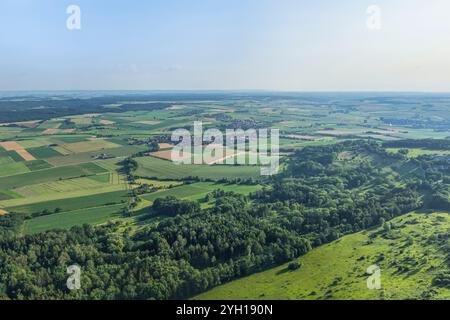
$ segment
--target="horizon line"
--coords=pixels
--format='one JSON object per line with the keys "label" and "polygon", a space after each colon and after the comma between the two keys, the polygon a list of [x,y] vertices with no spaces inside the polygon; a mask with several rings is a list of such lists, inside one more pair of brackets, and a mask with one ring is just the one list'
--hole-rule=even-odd
{"label": "horizon line", "polygon": [[363,93],[412,94],[416,93],[425,94],[450,94],[450,91],[414,90],[289,90],[267,89],[40,89],[36,90],[22,89],[16,90],[0,90],[0,93],[23,93],[27,92],[46,93],[75,92],[116,92],[157,93],[332,93],[336,94],[343,93]]}

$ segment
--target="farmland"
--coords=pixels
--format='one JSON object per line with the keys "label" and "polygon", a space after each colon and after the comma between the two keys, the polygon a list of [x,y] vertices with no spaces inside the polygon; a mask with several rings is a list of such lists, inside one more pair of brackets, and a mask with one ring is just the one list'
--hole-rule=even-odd
{"label": "farmland", "polygon": [[[17,279],[0,280],[0,299],[4,288],[9,298],[75,298],[47,280],[64,278],[63,268],[54,264],[55,260],[81,264],[93,285],[79,292],[77,298],[164,299],[448,299],[445,235],[448,231],[450,203],[449,95],[318,94],[272,93],[176,93],[76,96],[55,93],[55,95],[0,99],[0,246],[0,255],[7,251],[20,257],[10,263],[24,270],[39,290],[23,291]],[[262,176],[260,164],[176,164],[171,159],[172,150],[179,141],[170,137],[177,128],[192,133],[194,122],[202,122],[203,130],[214,129],[224,132],[228,129],[280,129],[278,175]],[[382,271],[383,290],[366,290],[366,267],[378,264]],[[110,288],[95,275],[99,269],[122,288]],[[56,259],[49,253],[46,248],[61,248]],[[123,290],[129,277],[140,281]],[[208,145],[204,140],[203,146],[191,153],[200,152]],[[11,252],[19,246],[22,252]],[[435,275],[444,273],[436,282]]]}
{"label": "farmland", "polygon": [[0,178],[0,188],[5,189],[16,188],[34,184],[60,180],[92,175],[107,172],[104,169],[92,163],[70,166],[60,167],[31,172],[23,174],[14,175]]}
{"label": "farmland", "polygon": [[123,205],[112,205],[110,206],[96,207],[92,208],[75,210],[76,211],[68,211],[51,215],[43,216],[27,221],[24,226],[24,232],[27,234],[33,234],[56,229],[69,229],[75,225],[86,224],[92,224],[94,225],[103,223],[115,219],[120,218],[120,213],[123,208]]}
{"label": "farmland", "polygon": [[172,180],[182,179],[188,177],[196,177],[208,179],[218,180],[222,178],[227,178],[231,179],[236,178],[255,178],[259,176],[259,168],[255,166],[244,166],[208,165],[187,165],[179,166],[170,161],[147,157],[145,158],[137,158],[139,168],[136,173],[137,176],[161,179],[174,179]]}
{"label": "farmland", "polygon": [[261,188],[258,186],[239,186],[231,184],[229,185],[223,184],[219,184],[208,182],[201,182],[199,183],[189,184],[178,187],[157,192],[146,195],[140,196],[145,200],[149,201],[153,201],[158,198],[161,198],[169,196],[174,196],[181,199],[196,200],[200,200],[206,196],[209,193],[217,189],[223,190],[227,192],[233,191],[242,194],[248,194],[255,191],[259,190]]}
{"label": "farmland", "polygon": [[[408,150],[407,156],[410,158],[415,158],[419,156],[426,155],[450,155],[450,150],[430,150],[418,148],[409,148],[407,149],[402,149],[404,150]],[[387,150],[390,152],[394,153],[398,153],[401,149],[395,148],[388,148]]]}

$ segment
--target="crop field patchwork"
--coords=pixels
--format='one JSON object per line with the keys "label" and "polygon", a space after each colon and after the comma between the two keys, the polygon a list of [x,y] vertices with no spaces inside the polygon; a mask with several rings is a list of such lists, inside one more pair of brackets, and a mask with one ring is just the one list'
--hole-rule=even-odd
{"label": "crop field patchwork", "polygon": [[6,142],[0,142],[0,146],[4,148],[7,151],[13,151],[17,153],[23,160],[28,161],[36,160],[37,159],[19,144],[17,142],[13,141],[8,141]]}
{"label": "crop field patchwork", "polygon": [[[83,264],[94,289],[79,291],[82,297],[132,298],[157,299],[163,298],[210,299],[295,299],[314,300],[363,299],[450,299],[448,287],[448,249],[450,194],[449,155],[450,96],[438,94],[423,95],[423,99],[407,94],[307,93],[176,93],[125,93],[110,97],[107,93],[67,92],[47,96],[34,93],[28,97],[0,98],[0,105],[19,112],[0,112],[0,167],[0,234],[15,234],[1,239],[12,257],[5,267],[21,272],[4,272],[0,278],[0,298],[66,298],[70,294],[49,282],[49,276],[66,274],[60,260]],[[224,133],[229,129],[279,129],[279,175],[261,176],[261,165],[205,164],[177,164],[171,160],[172,150],[179,144],[171,139],[175,129],[184,129],[193,134],[195,121],[202,121],[204,130],[217,129]],[[381,267],[382,290],[367,290],[367,267],[375,264]],[[144,257],[146,269],[165,271],[154,275],[139,272],[128,257]],[[140,283],[125,289],[111,284],[123,283],[122,273]],[[444,286],[435,284],[437,271],[444,273]],[[225,161],[227,153],[205,162]],[[32,290],[23,290],[24,283],[33,285]],[[97,277],[98,271],[105,271],[105,279]],[[160,206],[153,205],[157,198],[162,199]],[[53,256],[56,247],[61,254]]]}

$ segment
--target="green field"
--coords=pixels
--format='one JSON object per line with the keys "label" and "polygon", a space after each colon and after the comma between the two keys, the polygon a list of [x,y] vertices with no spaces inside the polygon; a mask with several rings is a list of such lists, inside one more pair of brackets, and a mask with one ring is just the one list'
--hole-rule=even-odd
{"label": "green field", "polygon": [[[13,175],[26,173],[30,171],[29,167],[23,162],[15,162],[11,163],[7,163],[0,165],[0,177],[12,176]],[[5,178],[6,181],[9,178]],[[1,182],[1,177],[0,180]]]}
{"label": "green field", "polygon": [[[408,151],[407,157],[411,158],[415,158],[419,156],[426,155],[450,155],[450,151],[448,150],[431,150],[416,148],[406,148]],[[388,148],[387,150],[390,152],[394,153],[398,153],[401,149],[402,148]]]}
{"label": "green field", "polygon": [[222,178],[227,178],[231,179],[236,178],[258,178],[260,175],[260,168],[256,166],[241,166],[219,165],[177,165],[172,162],[151,157],[136,158],[139,165],[136,175],[142,177],[162,179],[180,179],[188,177],[196,177],[208,179],[218,180]]}
{"label": "green field", "polygon": [[48,169],[52,167],[50,164],[43,160],[36,160],[32,161],[29,161],[24,164],[32,171],[36,171],[41,170]]}
{"label": "green field", "polygon": [[112,205],[110,206],[98,207],[65,212],[34,218],[26,221],[24,227],[24,232],[27,234],[34,234],[44,232],[48,230],[59,229],[68,229],[76,225],[89,224],[95,225],[103,223],[121,216],[121,209],[125,206],[121,205]]}
{"label": "green field", "polygon": [[246,194],[259,190],[261,187],[257,185],[256,186],[234,185],[218,184],[210,182],[200,182],[198,183],[188,184],[170,189],[159,191],[154,193],[148,194],[141,196],[142,199],[146,200],[151,202],[158,198],[163,198],[169,196],[174,196],[181,199],[194,200],[200,200],[206,196],[209,193],[215,190],[220,189],[228,192],[232,191],[237,193]]}
{"label": "green field", "polygon": [[90,162],[94,160],[94,157],[101,153],[105,153],[110,156],[117,157],[123,157],[128,156],[141,151],[145,150],[145,148],[141,146],[124,146],[101,151],[94,151],[71,154],[64,156],[59,156],[53,157],[46,159],[47,162],[55,166],[65,166],[70,165]]}
{"label": "green field", "polygon": [[53,168],[21,174],[0,178],[0,189],[6,189],[23,187],[28,185],[60,180],[92,175],[108,172],[107,170],[92,163],[87,163],[78,165]]}
{"label": "green field", "polygon": [[55,181],[39,184],[31,185],[14,189],[16,193],[29,198],[45,196],[51,197],[58,193],[68,193],[66,194],[74,193],[78,191],[89,190],[93,193],[97,193],[101,192],[101,189],[110,189],[111,186],[116,185],[120,190],[125,188],[124,184],[117,179],[117,174],[114,178],[109,174],[101,174],[101,175]]}
{"label": "green field", "polygon": [[[450,158],[437,156],[450,154],[446,147],[450,138],[450,95],[330,93],[187,93],[173,94],[158,93],[96,94],[90,99],[90,92],[82,92],[26,97],[0,97],[0,118],[0,188],[0,260],[8,262],[0,265],[0,299],[63,299],[67,298],[100,299],[178,299],[248,300],[289,299],[312,300],[366,299],[450,299],[448,244],[450,202]],[[261,176],[261,167],[248,165],[179,165],[167,160],[171,148],[155,154],[161,144],[176,145],[171,136],[176,129],[185,129],[193,133],[193,121],[202,121],[204,129],[280,129],[280,174],[273,177]],[[70,293],[50,279],[65,279],[65,263],[79,263],[90,284]],[[366,285],[370,265],[381,267],[382,290],[369,290]],[[37,159],[25,161],[10,142],[16,142]],[[155,199],[171,196],[187,201],[161,201],[161,208],[152,207]],[[406,157],[392,155],[401,149],[386,147],[413,146]],[[438,273],[446,273],[439,288],[433,280]],[[231,193],[206,196],[219,189]],[[92,224],[81,232],[71,227]],[[428,138],[440,140],[410,142]]]}
{"label": "green field", "polygon": [[[434,238],[440,235],[449,235],[450,216],[446,213],[422,214],[412,213],[392,220],[392,231],[386,231],[382,228],[346,236],[341,239],[314,249],[298,260],[302,265],[298,270],[290,271],[287,264],[220,286],[194,298],[207,300],[262,299],[286,300],[297,299],[367,299],[371,300],[386,299],[419,299],[428,296],[436,270],[444,270],[448,268],[446,260],[445,249],[449,241],[439,241]],[[378,265],[381,270],[381,290],[368,290],[366,269],[372,265]],[[450,290],[434,287],[432,295],[433,299],[450,299]]]}
{"label": "green field", "polygon": [[127,198],[127,190],[119,190],[121,191],[116,191],[85,196],[62,199],[35,203],[20,206],[6,207],[8,211],[23,214],[30,214],[46,210],[53,213],[57,208],[63,211],[69,211],[86,208],[97,207],[126,202]]}

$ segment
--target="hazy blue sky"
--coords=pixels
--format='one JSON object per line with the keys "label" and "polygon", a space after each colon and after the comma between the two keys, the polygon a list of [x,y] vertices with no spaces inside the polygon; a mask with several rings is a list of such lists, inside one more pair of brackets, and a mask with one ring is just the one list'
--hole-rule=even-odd
{"label": "hazy blue sky", "polygon": [[[89,89],[259,89],[312,91],[319,90],[450,91],[450,1],[446,0],[310,0],[122,0],[0,0],[0,90]],[[66,8],[72,4],[80,5],[82,30],[70,31],[66,28]],[[369,30],[366,25],[368,5],[377,4],[382,10],[381,31]]]}

